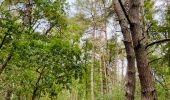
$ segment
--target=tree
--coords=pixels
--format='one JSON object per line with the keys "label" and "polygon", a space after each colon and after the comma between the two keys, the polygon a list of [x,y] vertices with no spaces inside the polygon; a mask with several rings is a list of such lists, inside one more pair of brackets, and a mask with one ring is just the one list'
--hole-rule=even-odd
{"label": "tree", "polygon": [[133,43],[135,54],[137,63],[138,73],[139,71],[139,76],[141,87],[141,99],[144,100],[155,100],[156,98],[156,91],[154,85],[154,81],[153,74],[149,65],[147,55],[147,50],[145,48],[147,41],[144,35],[142,34],[145,34],[143,30],[143,26],[141,17],[143,14],[143,7],[144,1],[142,0],[137,0],[139,1],[133,0],[129,0],[129,21],[130,27]]}
{"label": "tree", "polygon": [[118,0],[113,0],[113,6],[116,13],[118,17],[120,26],[121,26],[121,28],[124,39],[123,41],[124,41],[125,48],[127,56],[128,65],[127,68],[126,81],[125,85],[126,83],[125,87],[126,85],[125,91],[126,91],[125,95],[125,99],[130,100],[134,100],[135,86],[135,71],[136,73],[135,68],[135,54],[134,52],[132,39],[130,29],[128,27],[129,24],[127,19],[126,18],[125,14],[123,13],[123,9],[122,9],[120,4]]}

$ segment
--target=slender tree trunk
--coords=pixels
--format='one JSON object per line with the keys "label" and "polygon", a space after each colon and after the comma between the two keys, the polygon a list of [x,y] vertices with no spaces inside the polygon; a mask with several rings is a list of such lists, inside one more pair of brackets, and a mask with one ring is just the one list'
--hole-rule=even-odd
{"label": "slender tree trunk", "polygon": [[12,92],[12,90],[7,90],[5,100],[11,100]]}
{"label": "slender tree trunk", "polygon": [[118,17],[120,26],[121,26],[122,34],[123,34],[124,42],[127,58],[127,71],[126,75],[125,90],[125,100],[134,100],[135,88],[135,80],[136,82],[135,75],[135,54],[134,52],[132,40],[130,31],[128,27],[129,26],[128,22],[126,18],[118,1],[119,0],[113,0],[113,6],[116,13]]}
{"label": "slender tree trunk", "polygon": [[35,87],[33,91],[32,100],[35,100],[37,95],[38,88],[39,86],[38,87],[39,83],[39,82],[42,76],[40,75],[42,74],[40,74],[37,80]]}
{"label": "slender tree trunk", "polygon": [[39,83],[42,77],[45,67],[44,66],[39,74],[38,79],[37,80],[33,91],[32,100],[35,100],[37,95],[37,92],[39,87]]}
{"label": "slender tree trunk", "polygon": [[156,100],[156,92],[154,86],[154,80],[153,75],[151,69],[151,68],[148,63],[147,54],[147,50],[145,48],[145,39],[143,31],[142,21],[140,21],[141,19],[141,12],[143,8],[141,8],[142,3],[143,5],[144,0],[129,0],[129,7],[130,5],[129,14],[129,18],[131,22],[130,24],[130,28],[132,36],[132,37],[135,53],[137,63],[137,67],[138,69],[140,82],[141,88],[141,99],[144,100]]}
{"label": "slender tree trunk", "polygon": [[122,74],[122,76],[121,74],[122,78],[122,82],[123,84],[124,76],[124,49],[122,49],[122,59],[121,57],[122,65],[122,72],[121,70]]}
{"label": "slender tree trunk", "polygon": [[[111,96],[112,92],[112,87],[111,74],[110,70],[109,57],[110,57],[109,52],[108,38],[107,34],[108,36],[107,29],[107,25],[106,20],[108,19],[105,19],[104,24],[104,30],[105,36],[106,50],[106,55],[105,59],[106,65],[105,64],[107,71],[106,69],[107,78],[106,76],[107,79],[108,89],[107,89]],[[104,10],[106,8],[104,3]],[[106,12],[105,10],[105,14],[106,16]],[[105,16],[104,18],[106,18]]]}
{"label": "slender tree trunk", "polygon": [[[91,69],[91,100],[94,100],[94,62],[92,62]],[[93,59],[95,58],[93,56],[92,61],[95,61]],[[94,54],[93,53],[93,55],[94,55]]]}
{"label": "slender tree trunk", "polygon": [[[168,55],[167,53],[168,57],[168,62],[169,72],[169,76],[170,74],[170,41],[168,44]],[[170,39],[170,33],[169,31],[168,36]]]}
{"label": "slender tree trunk", "polygon": [[37,80],[36,85],[33,92],[32,99],[32,100],[36,100],[35,99],[37,95],[38,87],[39,82],[41,78],[41,75],[40,75]]}
{"label": "slender tree trunk", "polygon": [[23,100],[21,99],[21,95],[20,91],[17,95],[18,100]]}
{"label": "slender tree trunk", "polygon": [[118,70],[117,72],[118,62],[118,49],[116,45],[115,50],[115,57],[113,69],[114,69],[113,77],[113,81],[114,85],[116,84],[118,80],[116,79],[118,79],[117,74]]}
{"label": "slender tree trunk", "polygon": [[93,28],[94,33],[93,31],[92,42],[92,46],[93,44],[92,49],[92,59],[91,72],[91,100],[94,100],[94,70],[95,56],[95,46],[94,48],[95,42],[95,35],[96,29],[94,24],[94,30]]}
{"label": "slender tree trunk", "polygon": [[5,60],[3,64],[1,65],[0,66],[0,75],[1,75],[3,71],[6,67],[8,62],[10,61],[12,57],[12,53],[8,54],[8,55]]}
{"label": "slender tree trunk", "polygon": [[100,48],[99,52],[100,60],[99,58],[100,68],[100,74],[99,72],[100,80],[100,93],[102,97],[103,95],[103,73],[102,60],[102,53],[103,55],[102,50],[102,32],[100,32],[100,45],[99,50]]}
{"label": "slender tree trunk", "polygon": [[21,28],[21,33],[23,31],[26,26],[28,26],[29,30],[31,27],[31,17],[32,13],[31,15],[32,11],[32,6],[33,0],[27,0],[25,5],[25,9],[23,18],[23,22]]}
{"label": "slender tree trunk", "polygon": [[94,100],[94,71],[95,57],[95,42],[96,28],[96,21],[95,16],[96,18],[96,13],[95,8],[96,10],[96,5],[95,0],[93,1],[94,0],[91,1],[92,5],[91,11],[92,21],[93,32],[92,35],[92,57],[91,72],[91,100]]}
{"label": "slender tree trunk", "polygon": [[105,83],[105,94],[109,93],[108,92],[108,85],[107,72],[106,64],[105,60],[105,56],[103,54],[103,59],[104,71]]}
{"label": "slender tree trunk", "polygon": [[88,99],[88,94],[89,86],[88,83],[89,85],[88,78],[89,74],[89,70],[87,66],[87,44],[88,46],[87,41],[85,41],[85,46],[86,44],[85,49],[85,90],[86,88],[85,93],[85,99]]}
{"label": "slender tree trunk", "polygon": [[[10,52],[6,58],[3,64],[0,64],[0,75],[1,75],[3,71],[6,67],[8,63],[11,59],[12,57],[12,53],[14,52]],[[9,29],[5,34],[0,45],[0,50],[2,48],[5,42],[6,38],[8,35]]]}

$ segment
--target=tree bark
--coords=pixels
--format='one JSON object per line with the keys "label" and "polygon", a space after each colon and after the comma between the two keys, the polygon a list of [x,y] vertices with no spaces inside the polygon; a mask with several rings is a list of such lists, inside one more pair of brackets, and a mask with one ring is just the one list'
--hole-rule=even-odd
{"label": "tree bark", "polygon": [[25,6],[24,14],[23,18],[23,22],[21,28],[21,33],[23,31],[26,26],[28,26],[29,30],[31,27],[31,17],[32,13],[31,15],[32,11],[32,8],[33,0],[27,0]]}
{"label": "tree bark", "polygon": [[92,49],[92,59],[91,72],[91,100],[94,100],[94,70],[95,56],[95,47],[94,49],[95,41],[95,35],[96,29],[94,24],[94,29],[93,30],[94,32],[92,38],[92,46],[93,44]]}
{"label": "tree bark", "polygon": [[122,74],[122,83],[125,83],[123,82],[124,80],[124,50],[122,48],[122,59],[121,57],[122,65],[122,72],[121,70]]}
{"label": "tree bark", "polygon": [[123,12],[119,2],[117,1],[119,0],[113,0],[113,6],[116,13],[118,17],[120,26],[121,28],[124,40],[124,42],[127,58],[127,64],[128,62],[127,67],[126,79],[125,86],[125,100],[134,100],[135,88],[135,80],[136,82],[135,75],[135,54],[134,52],[132,40],[130,31],[128,27],[129,25],[127,20]]}
{"label": "tree bark", "polygon": [[12,90],[7,90],[7,91],[6,95],[5,100],[11,100],[12,92]]}
{"label": "tree bark", "polygon": [[7,65],[7,63],[11,60],[12,56],[12,53],[8,54],[8,55],[5,60],[3,64],[1,65],[0,63],[0,76],[6,67]]}
{"label": "tree bark", "polygon": [[113,84],[115,85],[117,82],[118,76],[117,78],[117,74],[118,70],[117,72],[118,67],[117,69],[118,65],[118,48],[116,44],[115,51],[115,57],[113,69]]}
{"label": "tree bark", "polygon": [[39,76],[38,77],[33,91],[32,100],[35,100],[37,95],[37,92],[39,88],[39,82],[41,81],[45,67],[46,66],[44,66],[41,71],[40,73],[39,71]]}
{"label": "tree bark", "polygon": [[99,60],[100,66],[100,70],[99,74],[100,78],[100,93],[102,97],[103,95],[103,73],[102,60],[102,56],[103,54],[101,48],[102,50],[102,32],[100,32],[100,49],[99,47],[100,51],[99,49],[100,62]]}
{"label": "tree bark", "polygon": [[130,28],[133,42],[134,49],[137,63],[137,67],[138,69],[140,82],[141,88],[141,100],[156,100],[155,90],[154,85],[154,80],[153,75],[151,69],[151,68],[148,63],[147,54],[147,50],[145,48],[145,39],[143,31],[143,27],[141,19],[141,12],[143,9],[143,7],[141,7],[144,2],[144,0],[129,0],[129,8],[130,6],[129,13],[129,18],[131,22],[130,24]]}
{"label": "tree bark", "polygon": [[107,70],[106,66],[105,57],[103,54],[103,61],[104,69],[104,73],[105,81],[104,79],[105,87],[105,94],[109,93],[108,92],[108,81],[107,76],[107,72],[106,68]]}
{"label": "tree bark", "polygon": [[[169,76],[170,74],[170,41],[168,44],[168,54],[167,52],[168,58],[168,62],[169,72]],[[168,36],[170,39],[170,32],[168,32]]]}

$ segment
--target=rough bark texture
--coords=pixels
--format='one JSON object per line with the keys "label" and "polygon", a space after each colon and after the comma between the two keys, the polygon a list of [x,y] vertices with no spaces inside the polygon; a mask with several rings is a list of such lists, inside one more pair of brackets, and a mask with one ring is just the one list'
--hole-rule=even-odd
{"label": "rough bark texture", "polygon": [[125,87],[125,100],[134,100],[135,88],[135,71],[136,73],[135,68],[135,54],[134,52],[132,40],[130,31],[128,27],[128,21],[127,21],[125,16],[119,3],[118,0],[113,0],[113,6],[116,13],[118,17],[119,22],[120,24],[124,39],[124,43],[127,56],[128,65],[127,66],[126,80]]}
{"label": "rough bark texture", "polygon": [[129,8],[130,6],[129,13],[129,18],[131,22],[130,27],[131,32],[132,36],[133,44],[135,52],[136,59],[137,63],[138,73],[139,71],[139,76],[141,87],[141,99],[144,100],[154,100],[156,99],[155,94],[154,81],[152,71],[151,73],[151,68],[148,63],[147,54],[147,50],[145,48],[145,38],[143,34],[143,31],[142,27],[143,27],[141,19],[141,10],[142,12],[141,5],[142,5],[144,1],[142,0],[129,0]]}

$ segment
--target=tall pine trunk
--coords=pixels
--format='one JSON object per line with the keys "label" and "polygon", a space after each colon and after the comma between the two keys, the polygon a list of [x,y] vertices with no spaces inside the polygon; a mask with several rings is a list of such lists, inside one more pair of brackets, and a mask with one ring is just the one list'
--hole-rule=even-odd
{"label": "tall pine trunk", "polygon": [[110,85],[108,84],[111,84],[110,70],[107,68],[110,68],[109,63],[109,53],[108,42],[108,38],[107,34],[108,36],[107,29],[107,19],[106,14],[107,16],[106,12],[107,13],[106,9],[106,5],[105,2],[102,2],[104,11],[103,14],[104,12],[103,19],[104,17],[103,22],[103,26],[102,30],[104,31],[105,39],[104,38],[105,42],[106,48],[105,46],[104,60],[103,59],[104,63],[105,77],[106,81],[105,79],[106,87],[106,94],[109,93],[111,94],[112,89]]}
{"label": "tall pine trunk", "polygon": [[130,31],[128,27],[129,26],[128,21],[127,21],[125,16],[123,12],[119,2],[117,1],[119,0],[113,0],[113,6],[116,13],[118,17],[119,22],[122,32],[124,40],[124,42],[127,58],[127,71],[126,75],[125,90],[125,100],[134,100],[135,88],[135,80],[136,82],[135,75],[135,54],[134,52],[132,40]]}
{"label": "tall pine trunk", "polygon": [[100,60],[99,58],[100,62],[99,60],[100,67],[100,71],[99,73],[100,79],[100,93],[102,97],[103,95],[103,73],[102,60],[102,53],[103,55],[102,50],[102,32],[100,32],[100,46],[99,50],[100,48],[99,52]]}
{"label": "tall pine trunk", "polygon": [[93,28],[94,33],[93,31],[92,42],[92,58],[91,71],[91,100],[94,100],[94,70],[95,56],[95,45],[94,47],[95,43],[95,35],[96,29],[94,24],[94,30]]}
{"label": "tall pine trunk", "polygon": [[147,52],[147,50],[145,48],[146,40],[143,34],[144,34],[143,31],[141,17],[141,12],[143,9],[144,8],[140,6],[144,3],[144,0],[129,0],[129,18],[131,22],[130,24],[130,28],[132,36],[132,37],[134,48],[137,63],[137,67],[138,69],[140,82],[141,88],[141,99],[144,100],[154,100],[156,99],[155,94],[154,81],[153,75],[151,69],[151,68],[148,63]]}

